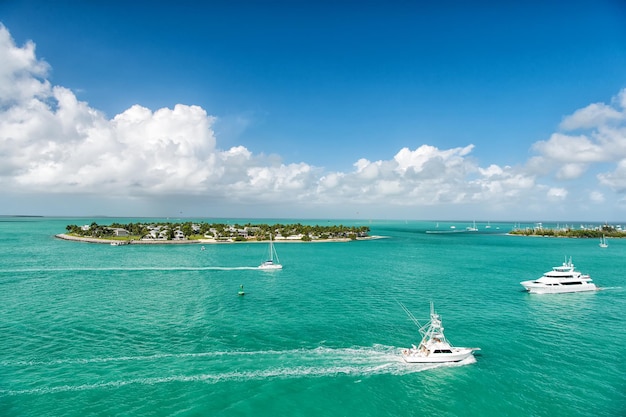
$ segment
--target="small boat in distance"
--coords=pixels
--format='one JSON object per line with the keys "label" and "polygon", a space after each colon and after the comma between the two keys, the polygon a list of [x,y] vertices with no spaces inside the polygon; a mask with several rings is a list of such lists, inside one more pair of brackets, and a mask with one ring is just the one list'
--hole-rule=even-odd
{"label": "small boat in distance", "polygon": [[607,243],[604,235],[602,235],[602,237],[600,241],[599,246],[602,248],[606,248],[608,247],[608,243]]}
{"label": "small boat in distance", "polygon": [[468,231],[478,231],[478,229],[476,225],[476,222],[474,221],[472,226],[469,226],[465,229]]}
{"label": "small boat in distance", "polygon": [[411,320],[418,326],[422,339],[419,346],[412,345],[412,348],[402,349],[402,356],[405,362],[410,363],[445,363],[462,361],[472,355],[474,351],[480,350],[480,348],[456,347],[451,346],[444,334],[444,330],[440,316],[435,312],[433,303],[431,301],[430,312],[430,320],[426,325],[422,326],[408,309],[403,304],[399,303]]}
{"label": "small boat in distance", "polygon": [[279,262],[278,256],[274,247],[271,234],[270,235],[269,248],[269,252],[268,259],[257,267],[260,269],[269,270],[273,270],[282,269],[282,265]]}
{"label": "small boat in distance", "polygon": [[592,278],[588,275],[575,270],[571,258],[560,266],[556,266],[550,271],[544,273],[543,276],[535,280],[523,281],[519,283],[530,293],[540,294],[553,293],[565,293],[574,292],[593,291],[597,290],[596,285],[592,282]]}

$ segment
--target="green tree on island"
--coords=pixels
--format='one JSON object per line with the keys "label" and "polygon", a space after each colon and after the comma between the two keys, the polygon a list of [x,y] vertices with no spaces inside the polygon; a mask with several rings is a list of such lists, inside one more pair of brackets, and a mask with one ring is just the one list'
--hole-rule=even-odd
{"label": "green tree on island", "polygon": [[322,240],[344,238],[355,239],[368,236],[370,228],[366,226],[355,226],[331,225],[327,226],[295,224],[254,224],[248,223],[244,225],[236,224],[211,223],[201,222],[197,223],[191,222],[178,223],[156,222],[148,224],[140,223],[132,223],[124,224],[115,222],[108,226],[102,225],[92,222],[89,226],[67,225],[65,229],[71,235],[82,237],[111,238],[116,237],[116,230],[125,230],[133,239],[141,239],[151,234],[151,230],[160,233],[165,233],[166,239],[170,240],[174,239],[176,231],[180,230],[186,239],[196,240],[208,235],[218,240],[229,239],[237,241],[260,240],[268,240],[270,235],[275,239],[279,236],[285,237],[292,236],[301,236],[301,241]]}

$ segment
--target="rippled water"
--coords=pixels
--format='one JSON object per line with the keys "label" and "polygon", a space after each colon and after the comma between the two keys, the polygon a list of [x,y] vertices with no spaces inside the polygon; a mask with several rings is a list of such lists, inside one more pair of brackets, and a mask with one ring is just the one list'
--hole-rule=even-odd
{"label": "rippled water", "polygon": [[[624,274],[626,241],[611,239],[608,249],[600,249],[595,240],[511,237],[503,234],[513,225],[495,224],[477,233],[425,234],[435,224],[423,222],[341,222],[345,224],[366,224],[385,239],[345,243],[276,243],[284,270],[268,272],[253,268],[263,260],[267,248],[262,244],[206,245],[203,252],[198,245],[134,245],[117,247],[55,240],[67,224],[106,223],[121,219],[4,218],[0,218],[0,406],[3,416],[165,415],[286,416],[354,415],[369,416],[626,416],[626,343]],[[404,364],[397,351],[419,340],[417,331],[397,303],[403,302],[419,319],[426,320],[431,299],[442,316],[448,338],[458,346],[481,346],[481,353],[462,364],[426,366]],[[603,290],[593,293],[550,295],[524,294],[518,281],[533,278],[563,261],[564,256],[571,256],[578,269],[591,275]],[[247,289],[244,297],[236,296],[240,285]]]}

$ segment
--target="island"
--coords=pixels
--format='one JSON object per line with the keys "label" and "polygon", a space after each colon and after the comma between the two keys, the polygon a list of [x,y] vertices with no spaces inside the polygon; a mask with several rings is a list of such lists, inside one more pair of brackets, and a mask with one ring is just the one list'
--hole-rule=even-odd
{"label": "island", "polygon": [[535,236],[552,237],[585,238],[601,238],[605,237],[616,238],[622,238],[626,237],[626,231],[622,230],[621,226],[616,226],[605,224],[601,226],[589,227],[582,227],[578,229],[568,226],[553,228],[549,228],[543,227],[542,223],[537,223],[534,227],[520,228],[516,228],[509,232],[510,235]]}
{"label": "island", "polygon": [[105,243],[113,245],[138,244],[179,243],[223,243],[246,242],[264,242],[269,240],[290,242],[350,241],[373,238],[369,235],[370,230],[368,226],[321,225],[283,224],[228,224],[222,223],[188,222],[173,223],[169,222],[137,223],[100,225],[93,221],[91,224],[66,226],[67,233],[57,234],[56,238],[94,243]]}

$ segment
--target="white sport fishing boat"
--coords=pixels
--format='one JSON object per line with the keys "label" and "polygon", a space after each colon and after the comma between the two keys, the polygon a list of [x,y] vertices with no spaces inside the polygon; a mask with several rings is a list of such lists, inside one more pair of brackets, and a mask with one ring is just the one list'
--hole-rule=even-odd
{"label": "white sport fishing boat", "polygon": [[408,363],[439,363],[458,362],[467,358],[472,355],[474,351],[480,350],[480,348],[459,347],[454,347],[449,343],[444,334],[444,330],[440,316],[435,312],[433,303],[431,301],[430,320],[426,325],[422,326],[408,309],[404,305],[400,304],[411,320],[418,326],[422,339],[419,346],[412,345],[412,348],[402,349],[402,357]]}
{"label": "white sport fishing boat", "polygon": [[268,259],[258,266],[259,269],[270,270],[275,270],[282,269],[282,265],[279,262],[278,256],[274,247],[271,234],[270,233],[269,252]]}
{"label": "white sport fishing boat", "polygon": [[588,275],[575,270],[575,268],[571,258],[560,266],[553,267],[551,271],[545,272],[542,277],[535,280],[523,281],[520,284],[530,293],[542,294],[551,293],[565,293],[574,292],[593,291],[597,290],[596,285],[592,282],[592,278]]}

